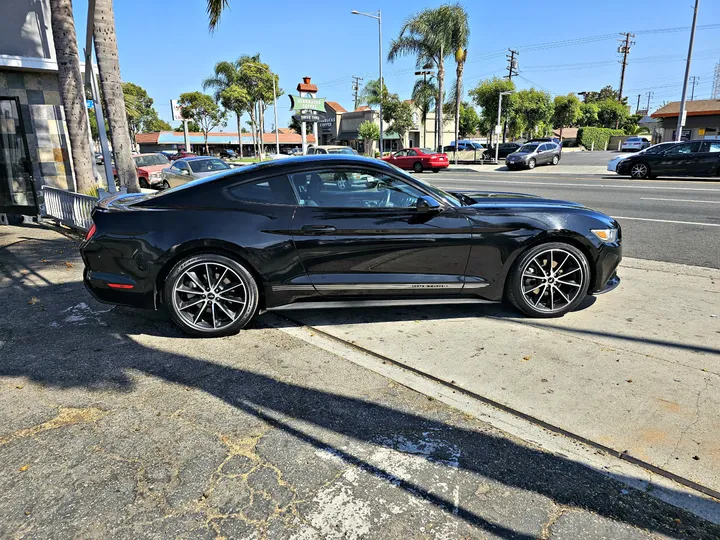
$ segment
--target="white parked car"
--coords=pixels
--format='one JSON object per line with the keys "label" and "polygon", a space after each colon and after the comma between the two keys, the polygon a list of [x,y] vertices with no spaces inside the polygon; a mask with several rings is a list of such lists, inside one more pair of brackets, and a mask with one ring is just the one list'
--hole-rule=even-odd
{"label": "white parked car", "polygon": [[[640,150],[639,153],[649,153],[653,154],[667,149],[671,146],[677,144],[674,140],[669,142],[662,142],[652,146],[647,147],[643,150]],[[608,162],[607,170],[612,172],[616,172],[618,164],[623,160],[631,156],[625,155],[618,155]]]}
{"label": "white parked car", "polygon": [[647,148],[651,146],[650,140],[642,137],[629,137],[626,141],[622,143],[621,148],[622,151],[640,151]]}

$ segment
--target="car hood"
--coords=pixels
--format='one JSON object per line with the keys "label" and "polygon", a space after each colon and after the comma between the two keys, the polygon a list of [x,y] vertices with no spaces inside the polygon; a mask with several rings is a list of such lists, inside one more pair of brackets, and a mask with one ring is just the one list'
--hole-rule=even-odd
{"label": "car hood", "polygon": [[537,209],[539,210],[555,208],[559,209],[578,208],[585,208],[585,206],[579,203],[560,200],[548,199],[529,194],[508,192],[477,191],[473,192],[462,192],[463,195],[470,197],[478,202],[469,206],[473,208],[496,208],[500,207],[509,208]]}
{"label": "car hood", "polygon": [[150,173],[158,172],[163,170],[163,169],[168,167],[168,164],[158,164],[160,165],[145,166],[141,167],[137,167],[137,171],[142,171],[149,174]]}

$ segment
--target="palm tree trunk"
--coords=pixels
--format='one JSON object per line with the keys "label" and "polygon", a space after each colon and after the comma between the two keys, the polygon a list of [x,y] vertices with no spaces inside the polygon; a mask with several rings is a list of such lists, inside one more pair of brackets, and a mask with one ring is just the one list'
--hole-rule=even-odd
{"label": "palm tree trunk", "polygon": [[97,59],[100,78],[100,84],[106,107],[111,134],[115,166],[120,184],[127,187],[128,192],[140,192],[135,164],[132,158],[132,146],[129,133],[124,97],[122,89],[112,0],[96,0],[94,23],[95,54]]}
{"label": "palm tree trunk", "polygon": [[203,129],[204,139],[205,155],[207,156],[209,155],[208,140],[208,131]]}
{"label": "palm tree trunk", "polygon": [[91,151],[89,141],[88,124],[84,89],[80,69],[72,7],[72,0],[50,0],[51,21],[58,66],[59,88],[69,136],[73,167],[75,176],[75,190],[81,193],[88,193],[95,185],[91,160]]}
{"label": "palm tree trunk", "polygon": [[445,73],[444,66],[444,60],[442,48],[441,49],[441,56],[438,65],[438,72],[437,76],[438,84],[438,98],[436,104],[436,116],[438,124],[438,145],[442,152],[443,140],[443,114],[442,107],[444,102],[443,98],[444,88],[444,77]]}
{"label": "palm tree trunk", "polygon": [[457,91],[455,107],[455,139],[456,143],[455,162],[457,165],[457,149],[459,145],[459,134],[460,112],[460,108],[462,92],[462,80],[464,65],[464,61],[458,61],[456,70],[457,82]]}
{"label": "palm tree trunk", "polygon": [[242,143],[241,122],[241,114],[237,112],[236,111],[236,115],[237,127],[238,135],[239,153],[240,157],[243,157],[242,148]]}
{"label": "palm tree trunk", "polygon": [[259,135],[260,153],[260,158],[262,159],[264,152],[264,133],[265,129],[264,122],[264,106],[262,101],[258,101],[258,114],[260,137]]}

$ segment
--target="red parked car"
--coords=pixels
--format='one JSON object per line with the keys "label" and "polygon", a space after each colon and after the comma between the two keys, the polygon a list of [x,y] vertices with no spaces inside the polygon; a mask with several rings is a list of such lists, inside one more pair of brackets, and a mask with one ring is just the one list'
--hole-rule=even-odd
{"label": "red parked car", "polygon": [[172,161],[174,161],[180,159],[182,159],[191,157],[195,157],[198,156],[194,153],[185,151],[186,150],[179,150],[178,152],[168,157]]}
{"label": "red parked car", "polygon": [[402,169],[408,170],[412,170],[417,173],[427,170],[431,170],[436,173],[440,170],[449,166],[449,161],[447,155],[443,153],[433,153],[430,149],[422,148],[410,148],[396,152],[389,156],[383,157],[382,160],[392,164]]}

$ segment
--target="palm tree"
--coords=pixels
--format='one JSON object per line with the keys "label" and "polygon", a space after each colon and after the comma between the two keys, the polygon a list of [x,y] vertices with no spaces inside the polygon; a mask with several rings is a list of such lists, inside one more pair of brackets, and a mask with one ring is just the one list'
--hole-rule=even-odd
{"label": "palm tree", "polygon": [[57,60],[60,92],[70,143],[73,167],[75,175],[75,188],[78,193],[89,193],[95,186],[91,158],[85,97],[85,93],[81,75],[71,0],[50,0],[51,23]]}
{"label": "palm tree", "polygon": [[116,170],[118,179],[121,185],[127,186],[128,192],[139,192],[140,188],[135,165],[132,156],[132,148],[127,120],[125,103],[120,73],[112,0],[96,0],[93,31],[95,47],[95,53],[98,65],[101,90],[104,97],[111,135]]}
{"label": "palm tree", "polygon": [[364,86],[360,97],[363,102],[370,106],[376,105],[380,105],[387,99],[388,95],[387,85],[383,84],[383,89],[381,93],[379,80],[371,80]]}
{"label": "palm tree", "polygon": [[437,94],[437,86],[433,83],[432,78],[430,80],[424,79],[420,79],[415,82],[412,93],[412,100],[415,105],[420,111],[421,120],[423,125],[423,146],[427,146],[426,138],[427,134],[426,123],[428,115],[435,101]]}
{"label": "palm tree", "polygon": [[435,102],[437,123],[438,146],[442,146],[443,140],[443,116],[445,65],[445,58],[455,50],[454,43],[459,34],[455,28],[457,20],[457,10],[462,8],[457,5],[444,5],[434,9],[426,9],[409,18],[404,24],[398,37],[391,42],[388,58],[391,62],[403,55],[415,55],[417,68],[431,62],[437,69],[437,97]]}
{"label": "palm tree", "polygon": [[[242,155],[241,128],[241,118],[243,113],[251,111],[250,102],[250,98],[243,84],[241,58],[233,62],[224,61],[218,62],[215,66],[213,76],[205,79],[202,84],[204,91],[210,88],[214,89],[214,97],[216,101],[221,103],[223,107],[234,112],[236,115],[237,129],[239,138],[241,153]],[[255,143],[254,130],[254,118],[251,113],[251,120],[253,132],[253,140]]]}
{"label": "palm tree", "polygon": [[[455,137],[456,145],[459,140],[460,108],[462,97],[462,81],[464,66],[467,56],[467,48],[469,32],[468,14],[460,4],[456,4],[450,7],[450,12],[452,16],[452,44],[455,51],[456,69],[455,98]],[[457,151],[455,154],[455,161],[457,164]]]}

